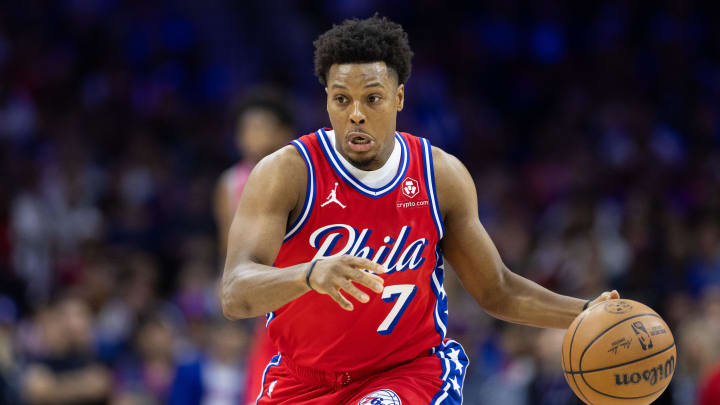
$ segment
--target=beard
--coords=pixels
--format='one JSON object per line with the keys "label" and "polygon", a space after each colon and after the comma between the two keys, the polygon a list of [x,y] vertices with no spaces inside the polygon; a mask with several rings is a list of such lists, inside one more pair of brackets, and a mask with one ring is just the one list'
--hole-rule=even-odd
{"label": "beard", "polygon": [[364,170],[372,170],[370,169],[377,161],[377,160],[375,156],[360,160],[354,159],[347,159],[352,165],[359,169]]}

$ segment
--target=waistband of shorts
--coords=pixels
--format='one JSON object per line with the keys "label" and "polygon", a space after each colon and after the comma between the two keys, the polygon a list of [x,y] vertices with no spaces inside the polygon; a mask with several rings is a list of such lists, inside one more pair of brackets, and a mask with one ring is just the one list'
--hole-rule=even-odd
{"label": "waistband of shorts", "polygon": [[290,357],[283,356],[283,362],[291,373],[299,380],[309,384],[333,387],[335,389],[340,389],[354,382],[358,381],[394,368],[414,360],[419,357],[431,355],[431,350],[424,350],[416,356],[406,361],[380,368],[350,371],[332,371],[316,369],[298,365]]}

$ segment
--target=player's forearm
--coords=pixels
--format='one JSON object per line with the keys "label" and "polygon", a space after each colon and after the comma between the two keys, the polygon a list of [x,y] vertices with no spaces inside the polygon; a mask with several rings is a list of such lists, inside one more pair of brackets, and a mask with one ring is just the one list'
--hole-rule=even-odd
{"label": "player's forearm", "polygon": [[289,302],[299,297],[310,290],[305,281],[305,275],[308,263],[280,269],[251,262],[247,262],[226,270],[222,281],[220,295],[223,313],[227,318],[232,320],[259,316],[275,310]]}
{"label": "player's forearm", "polygon": [[485,307],[486,311],[497,318],[515,323],[538,327],[566,329],[580,312],[585,304],[584,300],[558,294],[551,291],[530,280],[505,269],[503,280],[498,289],[498,298],[492,304]]}

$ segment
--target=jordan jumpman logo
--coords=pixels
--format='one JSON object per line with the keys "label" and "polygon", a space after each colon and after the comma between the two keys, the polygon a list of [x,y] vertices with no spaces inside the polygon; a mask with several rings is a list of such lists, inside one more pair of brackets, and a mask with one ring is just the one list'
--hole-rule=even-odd
{"label": "jordan jumpman logo", "polygon": [[327,198],[326,202],[325,202],[320,206],[323,207],[333,202],[337,203],[342,209],[346,208],[347,207],[343,204],[337,199],[336,192],[338,184],[339,183],[335,182],[335,188],[332,190]]}

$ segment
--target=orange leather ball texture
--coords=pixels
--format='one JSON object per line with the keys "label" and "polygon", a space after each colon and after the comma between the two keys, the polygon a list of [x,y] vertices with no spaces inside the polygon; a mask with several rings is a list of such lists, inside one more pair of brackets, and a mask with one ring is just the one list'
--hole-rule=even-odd
{"label": "orange leather ball texture", "polygon": [[646,305],[632,300],[616,299],[597,304],[583,311],[573,322],[565,334],[562,350],[562,365],[567,382],[578,397],[589,405],[632,405],[649,404],[660,396],[672,379],[677,361],[677,353],[673,336],[668,326],[658,314]]}

